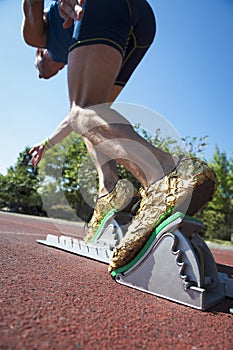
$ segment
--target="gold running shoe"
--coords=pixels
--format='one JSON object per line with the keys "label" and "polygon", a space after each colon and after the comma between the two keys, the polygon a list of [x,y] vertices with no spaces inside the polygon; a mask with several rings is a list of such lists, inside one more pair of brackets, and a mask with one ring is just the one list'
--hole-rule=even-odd
{"label": "gold running shoe", "polygon": [[126,179],[119,179],[112,191],[108,194],[98,199],[94,212],[90,221],[88,225],[88,231],[84,239],[86,242],[90,242],[93,238],[99,227],[101,222],[105,216],[110,210],[114,209],[118,211],[125,209],[128,206],[135,194],[135,189],[132,183]]}
{"label": "gold running shoe", "polygon": [[133,259],[141,249],[157,225],[161,216],[169,212],[173,213],[176,211],[180,211],[185,214],[192,215],[201,209],[206,203],[212,199],[216,189],[217,180],[214,171],[210,169],[206,163],[196,158],[185,158],[181,159],[176,168],[170,173],[149,186],[147,190],[143,190],[141,194],[142,198],[139,209],[128,229],[126,234],[120,243],[115,249],[109,265],[109,273],[125,265]]}

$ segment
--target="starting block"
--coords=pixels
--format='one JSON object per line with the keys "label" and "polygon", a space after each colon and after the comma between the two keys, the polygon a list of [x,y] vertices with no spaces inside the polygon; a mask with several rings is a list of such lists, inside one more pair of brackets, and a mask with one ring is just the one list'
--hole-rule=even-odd
{"label": "starting block", "polygon": [[47,235],[46,240],[37,240],[38,243],[66,251],[75,254],[79,255],[99,261],[108,264],[111,258],[113,253],[114,247],[118,245],[120,241],[123,237],[132,219],[131,215],[127,213],[119,213],[115,210],[111,210],[105,217],[102,221],[100,226],[95,235],[91,241],[87,243],[82,240],[73,238],[66,236]]}
{"label": "starting block", "polygon": [[[166,219],[159,225],[156,228],[142,249],[134,259],[128,264],[112,272],[111,276],[120,284],[179,303],[201,310],[205,310],[218,303],[226,297],[233,297],[233,276],[218,272],[213,256],[208,247],[198,233],[203,229],[204,225],[201,221],[189,216],[184,215],[183,213],[177,212]],[[90,243],[64,236],[58,237],[52,235],[48,235],[45,241],[38,240],[39,243],[54,247],[60,249],[105,263],[109,263],[113,253],[114,247],[118,245],[125,234],[129,225],[132,220],[132,215],[125,213],[112,210],[104,218],[95,236]]]}

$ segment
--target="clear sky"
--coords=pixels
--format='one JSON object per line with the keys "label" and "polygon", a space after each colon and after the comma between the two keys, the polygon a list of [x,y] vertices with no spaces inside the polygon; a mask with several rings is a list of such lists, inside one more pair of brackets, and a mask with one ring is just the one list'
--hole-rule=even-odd
{"label": "clear sky", "polygon": [[[156,111],[161,115],[176,129],[180,136],[203,136],[208,135],[208,146],[205,152],[205,156],[209,161],[217,145],[230,156],[233,152],[233,0],[148,0],[155,12],[157,21],[157,35],[153,45],[118,99],[119,102],[133,103]],[[24,43],[21,34],[22,9],[20,0],[0,0],[1,65],[0,63],[1,88],[0,173],[5,174],[8,167],[15,164],[19,153],[27,146],[31,146],[47,137],[68,112],[69,105],[66,81],[66,69],[50,80],[39,80],[34,65],[34,57],[35,49],[28,46]],[[135,116],[134,124],[138,122],[148,130],[148,125],[144,125],[144,116]],[[153,117],[149,126],[153,132]]]}

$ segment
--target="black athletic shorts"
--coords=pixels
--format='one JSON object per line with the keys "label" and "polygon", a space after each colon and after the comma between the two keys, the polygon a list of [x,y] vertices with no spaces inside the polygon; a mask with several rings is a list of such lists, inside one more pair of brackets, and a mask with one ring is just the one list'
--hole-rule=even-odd
{"label": "black athletic shorts", "polygon": [[80,46],[95,44],[105,44],[113,47],[121,53],[123,60],[121,69],[115,83],[117,85],[124,86],[152,43],[154,39],[156,28],[155,16],[150,6],[146,0],[85,0],[84,12],[81,21],[76,21],[74,28],[73,37],[71,42],[70,51]]}

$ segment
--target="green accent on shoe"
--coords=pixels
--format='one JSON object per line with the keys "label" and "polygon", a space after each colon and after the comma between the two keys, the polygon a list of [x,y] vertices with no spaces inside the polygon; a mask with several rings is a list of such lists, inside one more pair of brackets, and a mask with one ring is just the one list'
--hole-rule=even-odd
{"label": "green accent on shoe", "polygon": [[[179,218],[186,218],[193,221],[200,223],[202,223],[202,221],[198,219],[191,216],[186,215],[180,212],[176,212],[176,213],[170,216],[168,211],[165,214],[161,215],[159,219],[155,229],[143,247],[138,254],[134,257],[132,261],[131,261],[127,264],[111,272],[111,276],[115,279],[116,275],[124,272],[128,270],[134,266],[141,258],[145,253],[151,245],[153,241],[161,231],[163,229],[169,224]],[[169,216],[164,219],[164,215],[165,216]]]}
{"label": "green accent on shoe", "polygon": [[113,209],[107,213],[104,217],[99,226],[94,236],[90,241],[90,243],[94,243],[99,237],[100,231],[101,233],[102,228],[108,219],[113,213],[117,213],[119,211],[115,209]]}
{"label": "green accent on shoe", "polygon": [[[97,238],[100,231],[99,228],[103,219],[111,210],[115,210],[120,211],[125,209],[129,204],[131,202],[136,190],[132,184],[126,179],[120,179],[115,186],[112,191],[104,196],[99,198],[97,202],[91,219],[88,224],[88,230],[84,239],[87,242],[92,242]],[[97,232],[97,237],[96,235]]]}

